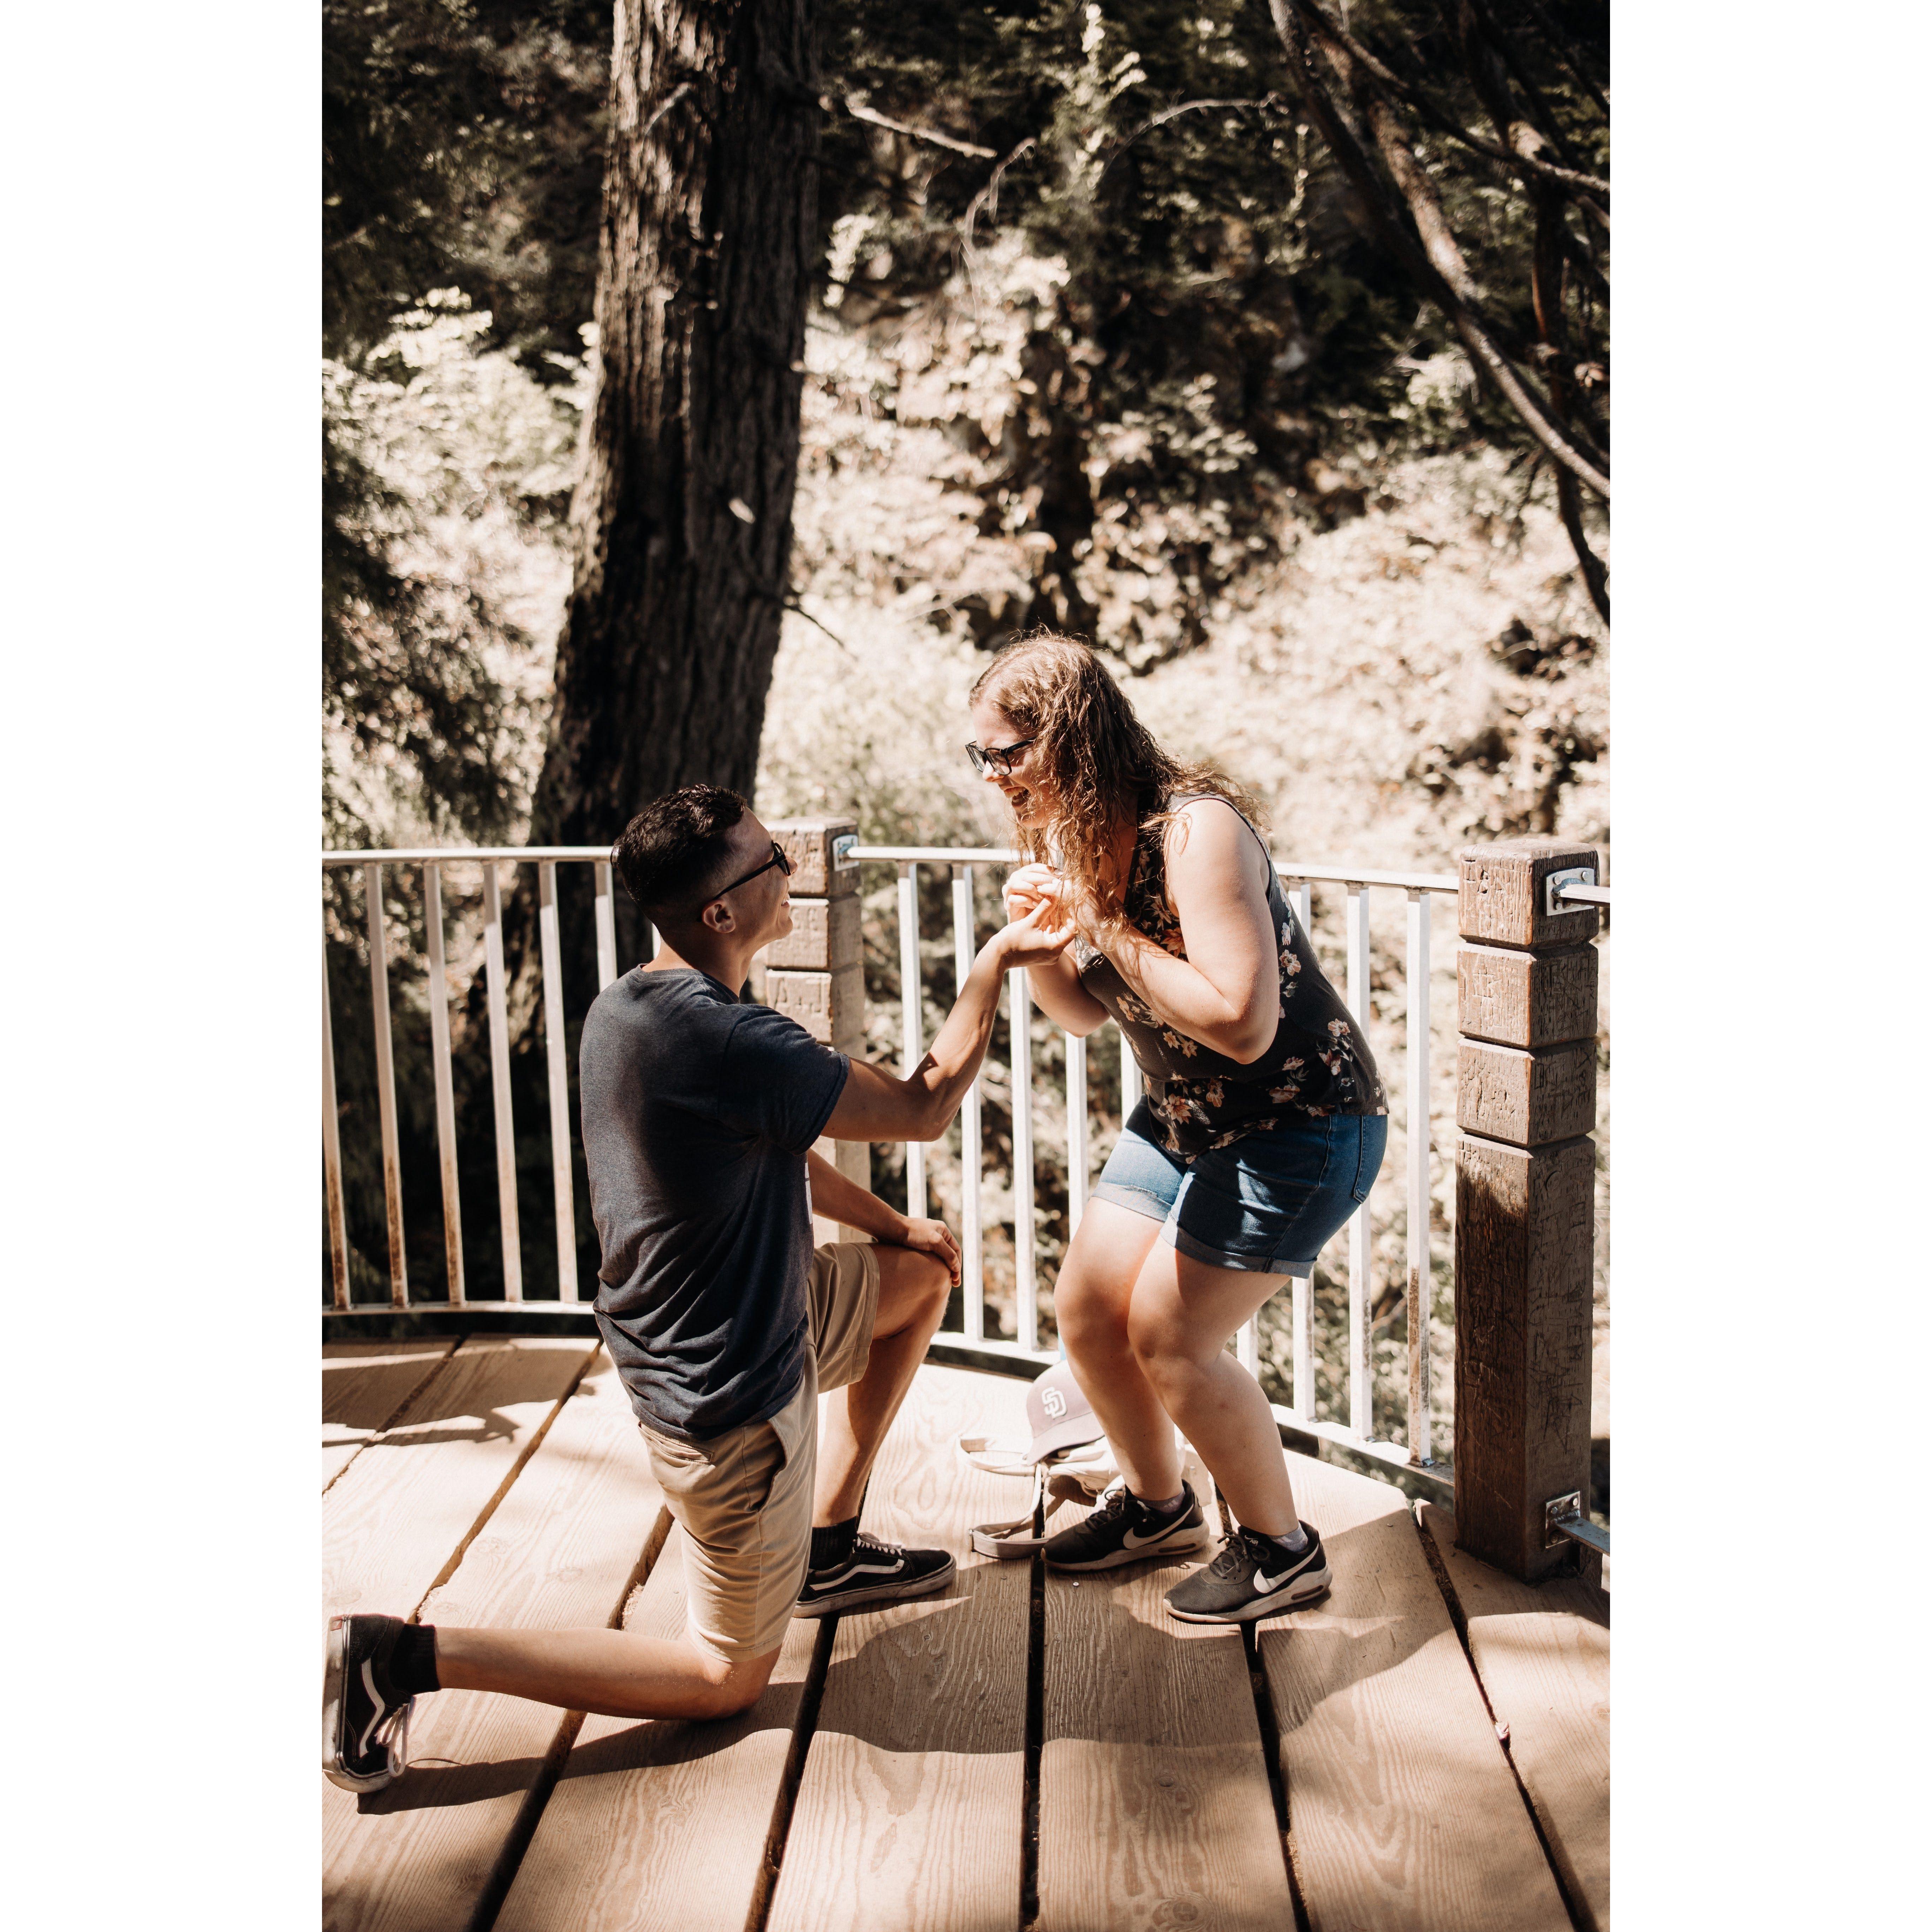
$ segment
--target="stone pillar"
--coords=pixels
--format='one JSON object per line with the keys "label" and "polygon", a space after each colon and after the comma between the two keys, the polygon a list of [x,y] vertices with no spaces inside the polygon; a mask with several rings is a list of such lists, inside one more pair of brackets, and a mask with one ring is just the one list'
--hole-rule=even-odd
{"label": "stone pillar", "polygon": [[1552,874],[1582,870],[1596,883],[1598,852],[1552,838],[1527,837],[1460,854],[1458,1136],[1455,1261],[1455,1510],[1460,1546],[1521,1580],[1532,1581],[1574,1567],[1567,1539],[1547,1547],[1545,1504],[1570,1492],[1589,1492],[1598,962],[1594,907],[1553,909],[1546,883]]}
{"label": "stone pillar", "polygon": [[[829,817],[771,821],[769,827],[791,862],[792,934],[764,950],[763,997],[766,1003],[794,1018],[817,1039],[855,1056],[863,1053],[865,1007],[857,863],[844,856],[857,841],[856,820],[848,817]],[[861,1186],[869,1187],[869,1148],[866,1143],[822,1139],[815,1150]],[[814,1239],[819,1242],[869,1238],[814,1215]]]}

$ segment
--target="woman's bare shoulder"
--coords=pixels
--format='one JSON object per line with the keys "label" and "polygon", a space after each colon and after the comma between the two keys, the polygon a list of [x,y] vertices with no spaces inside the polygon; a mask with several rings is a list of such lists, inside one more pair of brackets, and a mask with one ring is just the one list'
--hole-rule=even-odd
{"label": "woman's bare shoulder", "polygon": [[1216,865],[1253,843],[1256,835],[1242,814],[1229,800],[1208,794],[1180,802],[1162,828],[1163,850],[1170,865],[1178,860],[1191,869],[1204,864]]}

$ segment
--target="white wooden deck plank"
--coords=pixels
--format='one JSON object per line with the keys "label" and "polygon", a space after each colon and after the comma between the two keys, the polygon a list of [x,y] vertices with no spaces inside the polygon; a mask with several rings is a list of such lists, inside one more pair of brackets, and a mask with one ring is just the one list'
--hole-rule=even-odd
{"label": "white wooden deck plank", "polygon": [[[768,1882],[766,1847],[813,1654],[818,1625],[795,1620],[765,1694],[747,1713],[720,1724],[590,1715],[576,1738],[493,1932],[742,1932]],[[645,1587],[632,1596],[624,1627],[670,1640],[685,1630],[684,1532],[674,1527]]]}
{"label": "white wooden deck plank", "polygon": [[772,1904],[769,1932],[956,1932],[1016,1926],[1020,1903],[1030,1565],[977,1557],[970,1548],[973,1523],[1010,1517],[1025,1503],[1027,1484],[972,1468],[956,1450],[960,1435],[1024,1436],[1024,1384],[929,1364],[921,1370],[881,1452],[872,1483],[863,1522],[881,1536],[911,1546],[950,1549],[959,1570],[945,1592],[896,1606],[842,1616]]}
{"label": "white wooden deck plank", "polygon": [[363,1448],[396,1420],[408,1402],[456,1347],[457,1337],[428,1340],[325,1343],[322,1352],[322,1488],[326,1490]]}
{"label": "white wooden deck plank", "polygon": [[1582,1578],[1524,1586],[1455,1548],[1454,1518],[1434,1504],[1422,1504],[1418,1514],[1443,1559],[1462,1613],[1475,1663],[1496,1720],[1509,1730],[1510,1756],[1532,1801],[1569,1894],[1598,1932],[1608,1932],[1610,1898],[1609,1735],[1610,1612],[1608,1594]]}
{"label": "white wooden deck plank", "polygon": [[[1158,1932],[1184,1924],[1198,1932],[1278,1932],[1294,1923],[1287,1870],[1241,1635],[1232,1628],[1185,1624],[1167,1614],[1164,1594],[1197,1564],[1174,1560],[1074,1577],[1048,1572],[1039,1849],[1039,1932]],[[1219,1515],[1211,1482],[1191,1458],[1186,1471],[1218,1539]],[[1064,1508],[1053,1520],[1055,1529],[1078,1521],[1084,1512]]]}
{"label": "white wooden deck plank", "polygon": [[[567,1721],[564,1712],[518,1698],[446,1690],[420,1699],[412,1717],[410,1772],[386,1792],[360,1798],[324,1784],[324,1920],[326,1932],[463,1932],[489,1892],[531,1790]],[[422,1607],[424,1623],[475,1627],[555,1628],[608,1624],[616,1615],[640,1558],[660,1542],[668,1519],[619,1378],[602,1352],[447,1582],[431,1593]]]}
{"label": "white wooden deck plank", "polygon": [[1324,1535],[1334,1582],[1326,1602],[1259,1626],[1258,1645],[1280,1733],[1291,1845],[1312,1932],[1570,1932],[1570,1922],[1402,1496],[1393,1486],[1296,1454],[1288,1457],[1299,1508]]}
{"label": "white wooden deck plank", "polygon": [[439,1579],[601,1345],[526,1338],[470,1336],[417,1392],[398,1422],[358,1454],[323,1497],[323,1613],[356,1609],[410,1616]]}

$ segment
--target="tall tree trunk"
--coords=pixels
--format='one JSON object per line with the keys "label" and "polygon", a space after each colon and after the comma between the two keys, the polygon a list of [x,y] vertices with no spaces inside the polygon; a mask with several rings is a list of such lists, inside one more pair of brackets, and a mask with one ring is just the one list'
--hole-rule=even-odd
{"label": "tall tree trunk", "polygon": [[750,790],[784,602],[799,442],[805,316],[815,230],[819,113],[808,0],[618,0],[596,311],[599,340],[596,385],[572,516],[576,555],[573,590],[557,655],[554,715],[532,814],[532,843],[605,843],[654,795],[699,780]]}
{"label": "tall tree trunk", "polygon": [[[551,724],[532,808],[531,844],[607,846],[651,798],[688,782],[751,791],[788,584],[802,386],[805,316],[816,232],[819,110],[810,0],[617,0],[596,311],[598,335],[596,379],[572,514],[575,556],[572,590],[557,652]],[[555,1292],[535,866],[522,866],[503,911],[526,1292]],[[461,1136],[477,1174],[464,1180],[469,1252],[488,1276],[496,1203],[484,1023],[485,986],[479,974],[466,1002],[470,1054]],[[569,1036],[597,988],[589,884],[559,876],[560,962]],[[644,916],[618,892],[616,903],[620,967],[645,955]],[[580,1162],[575,1193],[580,1274],[588,1282],[597,1257]]]}

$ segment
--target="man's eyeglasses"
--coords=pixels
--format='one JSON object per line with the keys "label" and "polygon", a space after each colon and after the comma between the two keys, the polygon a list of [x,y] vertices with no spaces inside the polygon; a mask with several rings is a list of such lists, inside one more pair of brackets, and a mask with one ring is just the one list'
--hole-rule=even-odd
{"label": "man's eyeglasses", "polygon": [[975,742],[969,742],[964,747],[976,773],[982,776],[989,770],[998,776],[1011,776],[1012,759],[1036,742],[1028,739],[1005,746],[982,748]]}
{"label": "man's eyeglasses", "polygon": [[772,856],[762,864],[708,897],[706,904],[712,903],[775,866],[780,867],[788,878],[792,874],[792,866],[778,843],[774,840],[771,844]]}

